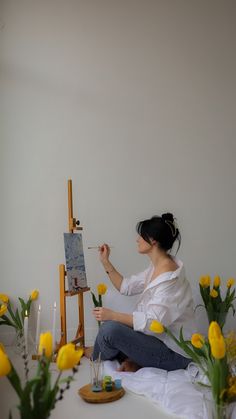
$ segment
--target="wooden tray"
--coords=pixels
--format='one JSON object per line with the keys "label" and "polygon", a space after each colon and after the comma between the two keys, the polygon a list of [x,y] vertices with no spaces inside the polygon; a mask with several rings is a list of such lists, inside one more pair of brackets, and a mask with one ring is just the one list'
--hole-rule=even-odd
{"label": "wooden tray", "polygon": [[93,392],[91,389],[91,384],[87,384],[79,389],[78,392],[82,399],[89,403],[105,403],[114,401],[120,399],[125,394],[125,390],[123,388],[119,389],[114,389],[114,384],[113,386],[113,390],[110,392],[103,390],[100,392]]}

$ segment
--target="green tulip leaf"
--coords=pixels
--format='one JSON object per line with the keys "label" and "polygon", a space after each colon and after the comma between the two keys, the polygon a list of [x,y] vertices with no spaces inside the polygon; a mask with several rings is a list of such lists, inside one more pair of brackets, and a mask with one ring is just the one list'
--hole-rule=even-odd
{"label": "green tulip leaf", "polygon": [[93,292],[91,292],[92,297],[95,308],[96,307],[100,306],[99,305],[99,303],[96,298]]}

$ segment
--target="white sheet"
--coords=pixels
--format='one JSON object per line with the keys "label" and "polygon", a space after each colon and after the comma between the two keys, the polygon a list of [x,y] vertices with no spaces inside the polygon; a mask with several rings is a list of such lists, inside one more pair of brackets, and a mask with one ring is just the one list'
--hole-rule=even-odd
{"label": "white sheet", "polygon": [[[199,385],[195,385],[191,382],[197,377],[198,381],[204,382],[203,378],[195,364],[190,364],[189,370],[178,370],[170,372],[161,369],[153,368],[143,368],[134,373],[132,372],[117,372],[119,365],[118,361],[104,361],[104,375],[110,375],[114,378],[122,378],[122,384],[124,388],[135,393],[147,397],[151,402],[159,404],[171,414],[179,415],[181,419],[207,419],[207,414],[204,401],[204,395],[205,389]],[[236,419],[236,404],[232,405],[233,411],[231,418]]]}
{"label": "white sheet", "polygon": [[[189,365],[188,370],[179,370],[171,372],[155,368],[143,368],[134,373],[122,372],[116,371],[119,366],[118,361],[105,361],[104,366],[104,371],[105,375],[110,375],[114,378],[122,378],[122,384],[124,388],[135,393],[146,397],[152,402],[160,405],[170,413],[178,415],[182,419],[208,419],[204,401],[204,388],[193,384],[196,380],[208,385],[205,379],[199,371],[198,367],[193,362]],[[135,306],[138,296],[126,297],[122,295],[117,291],[112,289],[108,291],[104,297],[104,306],[109,307],[114,310],[127,312],[131,313]],[[207,334],[207,322],[203,323],[205,318],[200,310],[196,314],[200,316],[197,320],[199,327],[199,332]],[[236,403],[231,406],[232,412],[231,419],[236,419]],[[198,302],[199,295],[197,291],[195,300]]]}

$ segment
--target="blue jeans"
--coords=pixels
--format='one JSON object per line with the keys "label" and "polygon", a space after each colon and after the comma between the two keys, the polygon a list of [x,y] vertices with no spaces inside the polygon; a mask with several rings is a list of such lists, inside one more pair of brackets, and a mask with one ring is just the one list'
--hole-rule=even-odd
{"label": "blue jeans", "polygon": [[191,360],[175,352],[169,348],[160,340],[156,337],[151,335],[147,335],[141,332],[135,331],[130,327],[121,323],[113,321],[106,321],[101,325],[95,342],[92,358],[97,359],[101,351],[101,360],[111,360],[116,358],[121,361],[127,357],[142,367],[154,367],[170,371],[180,369],[185,369],[191,361]]}

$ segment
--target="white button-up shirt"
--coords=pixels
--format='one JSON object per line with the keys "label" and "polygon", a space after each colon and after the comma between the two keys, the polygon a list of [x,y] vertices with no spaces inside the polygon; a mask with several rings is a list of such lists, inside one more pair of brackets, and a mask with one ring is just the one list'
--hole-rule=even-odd
{"label": "white button-up shirt", "polygon": [[189,283],[185,276],[184,268],[183,264],[179,259],[173,258],[178,266],[177,270],[163,273],[157,276],[155,279],[151,280],[154,269],[152,264],[144,271],[128,278],[124,278],[121,285],[120,293],[124,295],[130,295],[141,294],[133,313],[133,326],[134,330],[142,332],[146,334],[153,335],[164,342],[167,346],[176,352],[187,357],[186,353],[165,333],[161,334],[156,334],[150,331],[149,327],[152,320],[157,320],[170,329],[170,330],[178,339],[180,330],[183,325],[183,334],[185,339],[190,339],[192,334],[195,332],[194,305],[191,288]]}

